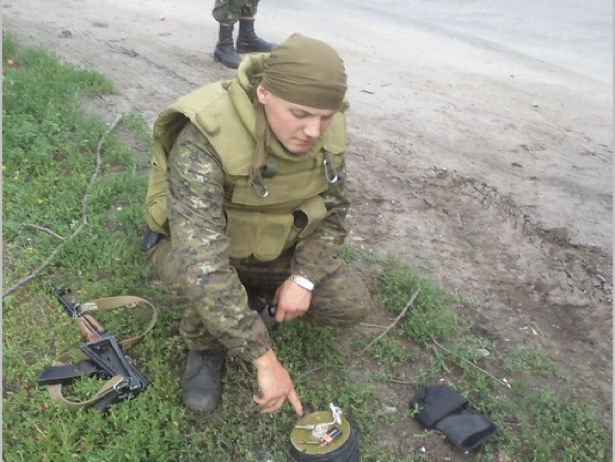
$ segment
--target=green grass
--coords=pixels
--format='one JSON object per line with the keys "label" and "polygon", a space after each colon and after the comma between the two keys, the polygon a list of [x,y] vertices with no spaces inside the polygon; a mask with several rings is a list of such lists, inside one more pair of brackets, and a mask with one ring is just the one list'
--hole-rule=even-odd
{"label": "green grass", "polygon": [[[222,407],[209,418],[186,411],[178,394],[186,347],[176,331],[179,318],[174,297],[164,294],[138,250],[149,159],[128,149],[121,139],[131,138],[141,146],[149,146],[149,135],[139,114],[128,114],[117,129],[106,138],[102,152],[103,167],[88,199],[88,226],[65,246],[38,277],[3,299],[3,459],[7,461],[264,461],[267,454],[277,461],[286,460],[287,437],[296,419],[288,405],[274,415],[261,415],[251,398],[256,382],[253,367],[236,358],[227,359]],[[469,398],[472,405],[497,422],[499,434],[470,457],[479,460],[539,462],[566,461],[605,461],[611,458],[611,435],[593,409],[577,397],[540,349],[502,349],[471,334],[472,326],[454,317],[454,306],[464,300],[451,295],[400,262],[346,246],[343,258],[363,271],[372,282],[371,289],[385,326],[399,314],[417,288],[421,294],[399,324],[362,354],[358,354],[382,331],[376,328],[334,329],[299,323],[283,324],[273,336],[275,350],[294,378],[306,412],[326,409],[330,401],[340,406],[361,431],[362,461],[374,462],[455,460],[456,453],[439,435],[422,432],[406,403],[421,386],[445,381]],[[114,90],[102,77],[88,70],[58,64],[57,59],[44,52],[21,49],[6,35],[3,39],[3,57],[17,62],[12,68],[3,64],[3,203],[4,289],[9,287],[39,266],[63,241],[39,229],[43,227],[66,239],[79,226],[84,193],[95,167],[96,146],[108,127],[100,120],[82,112],[79,101]],[[145,394],[115,406],[107,416],[91,410],[73,413],[56,406],[36,383],[38,372],[62,352],[78,347],[81,341],[76,328],[46,290],[49,283],[72,287],[81,300],[124,294],[139,295],[152,301],[160,310],[160,321],[146,340],[127,352],[153,382]],[[135,310],[120,310],[96,315],[120,339],[136,334],[143,324],[142,313]],[[67,389],[69,395],[84,398],[100,386],[92,378]],[[512,384],[510,390],[466,362],[471,361]],[[425,455],[416,452],[423,444],[433,449]]]}

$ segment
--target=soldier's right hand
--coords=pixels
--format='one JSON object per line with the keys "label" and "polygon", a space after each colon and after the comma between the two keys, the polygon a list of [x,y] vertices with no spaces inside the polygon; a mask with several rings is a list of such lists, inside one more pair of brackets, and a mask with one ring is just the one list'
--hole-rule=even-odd
{"label": "soldier's right hand", "polygon": [[271,348],[262,356],[253,361],[258,371],[257,375],[260,390],[260,394],[254,394],[253,399],[261,408],[263,412],[274,412],[281,408],[287,398],[297,414],[301,416],[303,412],[302,406],[289,374],[279,362],[273,350]]}
{"label": "soldier's right hand", "polygon": [[277,289],[273,299],[273,303],[277,308],[275,315],[276,321],[280,323],[290,321],[298,317],[305,315],[309,308],[311,303],[312,293],[294,282],[290,280],[285,280]]}

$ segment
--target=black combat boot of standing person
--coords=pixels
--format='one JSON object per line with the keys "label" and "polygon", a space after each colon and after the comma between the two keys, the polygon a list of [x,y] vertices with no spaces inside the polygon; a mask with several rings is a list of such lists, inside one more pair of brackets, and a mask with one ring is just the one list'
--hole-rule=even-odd
{"label": "black combat boot of standing person", "polygon": [[233,41],[233,26],[231,26],[220,24],[219,31],[219,39],[216,45],[214,53],[214,60],[230,68],[237,69],[241,61],[241,58],[235,49]]}
{"label": "black combat boot of standing person", "polygon": [[239,27],[239,32],[236,45],[238,53],[265,52],[270,52],[276,45],[275,43],[267,42],[256,35],[254,28],[254,18],[246,19],[239,19],[240,26]]}
{"label": "black combat boot of standing person", "polygon": [[221,392],[221,371],[225,355],[225,351],[190,350],[188,356],[187,364],[182,379],[182,397],[185,404],[189,409],[199,412],[211,412],[215,410],[220,402]]}

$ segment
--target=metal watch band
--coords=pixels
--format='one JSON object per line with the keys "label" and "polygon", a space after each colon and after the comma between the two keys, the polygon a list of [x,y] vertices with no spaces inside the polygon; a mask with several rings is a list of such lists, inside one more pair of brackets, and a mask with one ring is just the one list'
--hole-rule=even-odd
{"label": "metal watch band", "polygon": [[312,292],[315,286],[311,281],[304,277],[299,275],[293,274],[288,279],[292,281],[301,287],[311,292]]}

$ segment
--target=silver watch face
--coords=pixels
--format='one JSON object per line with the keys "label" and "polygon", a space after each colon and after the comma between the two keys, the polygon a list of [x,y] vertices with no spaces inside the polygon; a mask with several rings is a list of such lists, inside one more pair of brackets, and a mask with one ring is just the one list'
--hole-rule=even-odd
{"label": "silver watch face", "polygon": [[291,280],[301,287],[311,292],[314,288],[314,284],[306,278],[303,277],[298,275],[291,275],[289,279]]}

